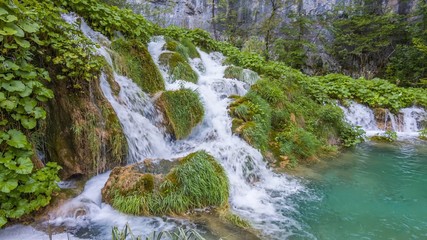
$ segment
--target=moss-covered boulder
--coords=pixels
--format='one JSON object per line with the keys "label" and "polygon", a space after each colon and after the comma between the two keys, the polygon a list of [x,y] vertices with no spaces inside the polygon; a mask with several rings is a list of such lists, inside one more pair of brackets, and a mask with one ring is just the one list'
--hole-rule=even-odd
{"label": "moss-covered boulder", "polygon": [[200,101],[198,93],[195,92],[189,89],[182,89],[175,91],[166,91],[161,94],[157,101],[157,105],[159,106],[161,110],[164,114],[166,127],[169,133],[170,133],[177,139],[182,139],[188,136],[191,132],[194,127],[202,121],[204,114],[204,109],[202,104]]}
{"label": "moss-covered boulder", "polygon": [[172,52],[177,52],[186,59],[192,58],[190,59],[199,58],[200,58],[200,55],[195,45],[188,39],[184,39],[180,41],[179,42],[171,39],[166,39],[166,43],[164,47],[165,50],[174,51]]}
{"label": "moss-covered boulder", "polygon": [[244,69],[244,68],[232,65],[226,68],[224,72],[224,78],[236,79],[251,85],[253,84],[260,79],[259,75],[255,72],[248,69]]}
{"label": "moss-covered boulder", "polygon": [[151,173],[147,172],[147,163],[143,162],[128,166],[115,168],[112,172],[102,191],[103,200],[110,204],[115,208],[125,213],[137,215],[165,215],[182,214],[194,208],[201,208],[210,206],[227,207],[228,203],[229,190],[227,177],[221,165],[217,163],[214,158],[204,151],[198,151],[178,160],[174,161],[176,165],[166,173]]}
{"label": "moss-covered boulder", "polygon": [[154,93],[165,89],[163,77],[152,59],[150,54],[144,44],[137,40],[130,40],[118,39],[111,44],[111,48],[116,52],[112,55],[114,66],[117,72],[130,78],[146,92],[150,93]]}
{"label": "moss-covered boulder", "polygon": [[173,81],[178,80],[183,80],[188,82],[197,83],[198,79],[198,77],[197,73],[193,70],[184,57],[180,54],[176,52],[165,52],[160,55],[159,60],[160,65],[164,66],[168,69],[168,73]]}
{"label": "moss-covered boulder", "polygon": [[53,81],[51,87],[54,91],[55,97],[47,105],[47,117],[44,137],[39,139],[43,144],[42,151],[46,151],[47,160],[56,162],[62,167],[61,174],[61,178],[68,178],[72,176],[81,176],[90,177],[126,163],[127,146],[127,142],[118,118],[109,102],[105,98],[99,86],[99,80],[95,79],[90,82],[82,81],[78,84],[67,81]]}

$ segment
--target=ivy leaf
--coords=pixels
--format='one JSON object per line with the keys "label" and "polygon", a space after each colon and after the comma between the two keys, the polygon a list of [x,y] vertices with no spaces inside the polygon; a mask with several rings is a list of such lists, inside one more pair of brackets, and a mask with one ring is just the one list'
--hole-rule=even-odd
{"label": "ivy leaf", "polygon": [[29,148],[29,144],[25,135],[21,132],[17,130],[13,129],[12,129],[7,132],[10,136],[10,140],[7,141],[7,144],[10,146],[20,149],[27,149]]}
{"label": "ivy leaf", "polygon": [[14,38],[15,40],[15,42],[23,48],[25,49],[30,47],[31,45],[29,41],[16,37]]}
{"label": "ivy leaf", "polygon": [[16,170],[16,173],[21,174],[28,174],[32,172],[33,168],[33,164],[30,158],[25,158],[21,157],[19,158],[18,158],[17,162],[19,165]]}
{"label": "ivy leaf", "polygon": [[8,81],[10,82],[6,82],[2,83],[1,87],[5,89],[10,92],[23,92],[25,89],[25,85],[20,81]]}
{"label": "ivy leaf", "polygon": [[10,179],[4,182],[0,182],[0,191],[4,193],[9,193],[18,186],[18,180],[16,179]]}
{"label": "ivy leaf", "polygon": [[34,118],[28,118],[24,116],[22,116],[21,120],[20,120],[23,127],[24,125],[24,128],[28,129],[32,129],[36,127],[37,123],[36,119]]}

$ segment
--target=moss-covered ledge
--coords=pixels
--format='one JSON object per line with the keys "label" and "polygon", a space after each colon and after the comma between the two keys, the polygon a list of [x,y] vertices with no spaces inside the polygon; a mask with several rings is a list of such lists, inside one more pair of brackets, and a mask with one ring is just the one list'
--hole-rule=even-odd
{"label": "moss-covered ledge", "polygon": [[102,191],[103,200],[122,212],[137,215],[181,215],[192,209],[212,206],[222,208],[228,208],[229,186],[227,177],[223,168],[213,157],[204,151],[198,151],[180,159],[174,161],[176,165],[169,170],[163,173],[159,172],[152,172],[147,169],[147,161],[123,167],[117,167],[111,173],[109,178]]}
{"label": "moss-covered ledge", "polygon": [[130,78],[144,91],[150,93],[155,93],[165,89],[164,81],[162,76],[156,65],[152,59],[150,54],[144,44],[137,40],[130,40],[118,39],[111,43],[111,49],[116,52],[112,54],[114,66],[115,70],[119,73]]}
{"label": "moss-covered ledge", "polygon": [[175,91],[166,91],[161,94],[156,103],[164,114],[166,127],[169,133],[170,133],[177,139],[182,139],[188,136],[191,132],[194,127],[202,121],[204,114],[204,109],[202,104],[200,101],[198,93],[189,89],[182,89]]}

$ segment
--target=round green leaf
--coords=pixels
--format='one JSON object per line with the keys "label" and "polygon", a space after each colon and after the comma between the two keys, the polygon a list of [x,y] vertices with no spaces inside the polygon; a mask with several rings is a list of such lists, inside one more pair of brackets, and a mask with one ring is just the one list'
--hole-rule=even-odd
{"label": "round green leaf", "polygon": [[17,103],[16,101],[12,101],[8,99],[5,100],[0,102],[0,108],[6,109],[7,111],[11,111],[17,107]]}
{"label": "round green leaf", "polygon": [[24,128],[28,129],[32,129],[36,127],[37,123],[36,119],[34,118],[28,118],[24,116],[21,119],[21,123]]}
{"label": "round green leaf", "polygon": [[8,11],[3,8],[0,8],[0,16],[3,15],[8,14]]}
{"label": "round green leaf", "polygon": [[33,169],[33,164],[30,158],[25,158],[19,157],[21,158],[18,158],[17,162],[19,165],[16,170],[16,173],[21,174],[30,174]]}
{"label": "round green leaf", "polygon": [[26,137],[23,133],[17,130],[13,129],[12,129],[7,132],[10,136],[10,140],[7,140],[6,143],[10,146],[21,149],[28,149],[32,147],[30,147]]}
{"label": "round green leaf", "polygon": [[1,87],[5,89],[10,92],[21,92],[25,91],[25,85],[20,81],[8,81],[10,82],[6,82],[2,83]]}
{"label": "round green leaf", "polygon": [[0,102],[6,99],[5,94],[2,92],[0,92]]}
{"label": "round green leaf", "polygon": [[16,37],[14,38],[16,43],[23,48],[29,48],[31,45],[29,41]]}
{"label": "round green leaf", "polygon": [[16,179],[8,179],[10,180],[0,182],[0,191],[4,193],[8,193],[14,189],[18,186],[18,180]]}
{"label": "round green leaf", "polygon": [[24,21],[24,22],[18,24],[24,31],[30,33],[34,33],[38,31],[39,29],[39,25],[35,23],[32,23],[28,21]]}

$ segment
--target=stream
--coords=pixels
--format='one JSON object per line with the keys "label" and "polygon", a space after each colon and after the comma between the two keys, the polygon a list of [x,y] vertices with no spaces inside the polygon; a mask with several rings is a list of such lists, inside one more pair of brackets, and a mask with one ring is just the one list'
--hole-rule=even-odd
{"label": "stream", "polygon": [[[231,132],[231,122],[227,108],[231,101],[230,95],[244,95],[256,78],[252,73],[242,81],[224,78],[223,56],[219,53],[206,53],[199,50],[201,58],[191,60],[192,67],[200,77],[197,84],[181,81],[172,81],[165,70],[159,67],[166,81],[166,90],[187,88],[198,92],[205,109],[204,121],[185,140],[173,141],[159,124],[162,119],[161,113],[154,107],[155,99],[142,91],[130,78],[114,73],[114,77],[121,89],[119,96],[114,96],[104,74],[100,78],[101,88],[106,98],[112,105],[121,123],[129,145],[129,163],[151,158],[175,159],[199,150],[206,150],[220,163],[225,170],[230,182],[230,207],[232,212],[248,220],[263,239],[388,239],[394,237],[398,239],[425,239],[427,235],[427,206],[427,193],[424,186],[427,182],[427,150],[425,142],[411,141],[399,142],[393,145],[367,143],[346,152],[324,165],[316,166],[300,175],[276,174],[268,168],[260,153]],[[49,226],[64,229],[63,233],[53,233],[52,239],[111,239],[111,227],[128,224],[136,235],[148,236],[154,231],[172,230],[179,226],[199,229],[202,235],[213,236],[189,220],[169,217],[139,217],[122,214],[102,202],[100,192],[108,177],[108,172],[89,179],[82,194],[62,205],[60,209],[51,215],[49,221],[31,226],[13,225],[0,231],[0,239],[49,239],[49,235],[41,230]],[[85,35],[100,46],[98,52],[112,65],[108,39],[91,29],[82,21],[80,28]],[[412,136],[417,132],[420,119],[425,117],[426,113],[414,108],[418,115],[411,112],[402,115],[403,123],[411,120],[412,128],[401,128],[400,135]],[[165,40],[161,37],[155,37],[147,46],[154,60],[158,62]],[[76,21],[77,15],[64,15],[64,19],[72,23]],[[346,114],[349,120],[352,112],[348,110]],[[375,128],[367,130],[380,131]]]}

